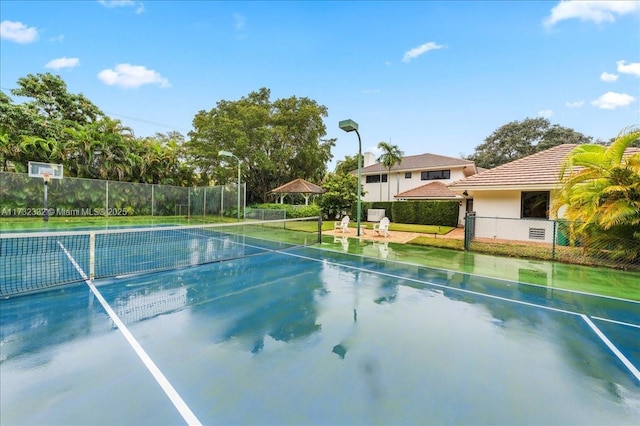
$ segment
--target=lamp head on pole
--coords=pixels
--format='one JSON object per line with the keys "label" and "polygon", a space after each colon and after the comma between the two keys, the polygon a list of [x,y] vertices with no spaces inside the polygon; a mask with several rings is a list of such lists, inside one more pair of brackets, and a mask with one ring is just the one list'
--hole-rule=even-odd
{"label": "lamp head on pole", "polygon": [[339,122],[339,128],[347,132],[357,131],[358,129],[358,125],[355,121],[348,119],[349,120],[344,120]]}
{"label": "lamp head on pole", "polygon": [[347,132],[351,132],[355,131],[358,137],[358,162],[357,203],[357,236],[360,237],[361,207],[361,172],[362,166],[361,143],[361,139],[360,135],[358,131],[358,124],[354,121],[350,119],[346,120],[339,121],[339,128]]}
{"label": "lamp head on pole", "polygon": [[225,156],[230,157],[234,157],[236,156],[232,153],[228,151],[222,150],[221,149],[218,153],[218,156]]}

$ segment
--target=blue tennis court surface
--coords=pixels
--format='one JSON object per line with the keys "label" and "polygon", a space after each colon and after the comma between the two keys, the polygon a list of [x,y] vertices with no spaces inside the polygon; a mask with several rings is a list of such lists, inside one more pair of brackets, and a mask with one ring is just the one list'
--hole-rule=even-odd
{"label": "blue tennis court surface", "polygon": [[84,283],[0,301],[0,424],[29,424],[91,425],[258,424],[274,425],[559,424],[640,424],[640,303],[328,251],[310,247],[298,247],[215,263],[159,273],[120,276],[95,280],[95,287],[121,323],[109,317],[98,296]]}

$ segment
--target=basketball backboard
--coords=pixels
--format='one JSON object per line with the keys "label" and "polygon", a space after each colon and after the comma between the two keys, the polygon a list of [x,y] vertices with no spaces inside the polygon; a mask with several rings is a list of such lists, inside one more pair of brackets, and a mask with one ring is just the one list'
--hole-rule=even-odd
{"label": "basketball backboard", "polygon": [[36,162],[28,162],[28,173],[30,177],[45,178],[43,177],[47,176],[51,179],[63,179],[63,165],[59,164],[46,163]]}

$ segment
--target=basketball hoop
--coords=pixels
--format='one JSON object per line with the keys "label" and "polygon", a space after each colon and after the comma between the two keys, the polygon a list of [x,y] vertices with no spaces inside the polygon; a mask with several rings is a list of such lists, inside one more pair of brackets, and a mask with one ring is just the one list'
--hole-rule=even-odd
{"label": "basketball hoop", "polygon": [[43,173],[42,176],[43,180],[45,185],[48,185],[50,183],[51,179],[51,175],[48,173]]}

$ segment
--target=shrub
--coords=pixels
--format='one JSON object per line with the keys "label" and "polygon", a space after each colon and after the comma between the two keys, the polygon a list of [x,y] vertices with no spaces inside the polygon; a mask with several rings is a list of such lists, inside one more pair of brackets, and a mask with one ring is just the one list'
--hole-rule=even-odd
{"label": "shrub", "polygon": [[285,210],[286,214],[286,218],[294,218],[313,217],[321,215],[321,210],[319,206],[314,204],[310,205],[293,205],[287,204],[269,203],[266,203],[249,206],[254,209],[271,210]]}
{"label": "shrub", "polygon": [[457,201],[403,201],[392,203],[392,214],[394,222],[416,224],[449,226],[454,227],[458,224],[459,204]]}

